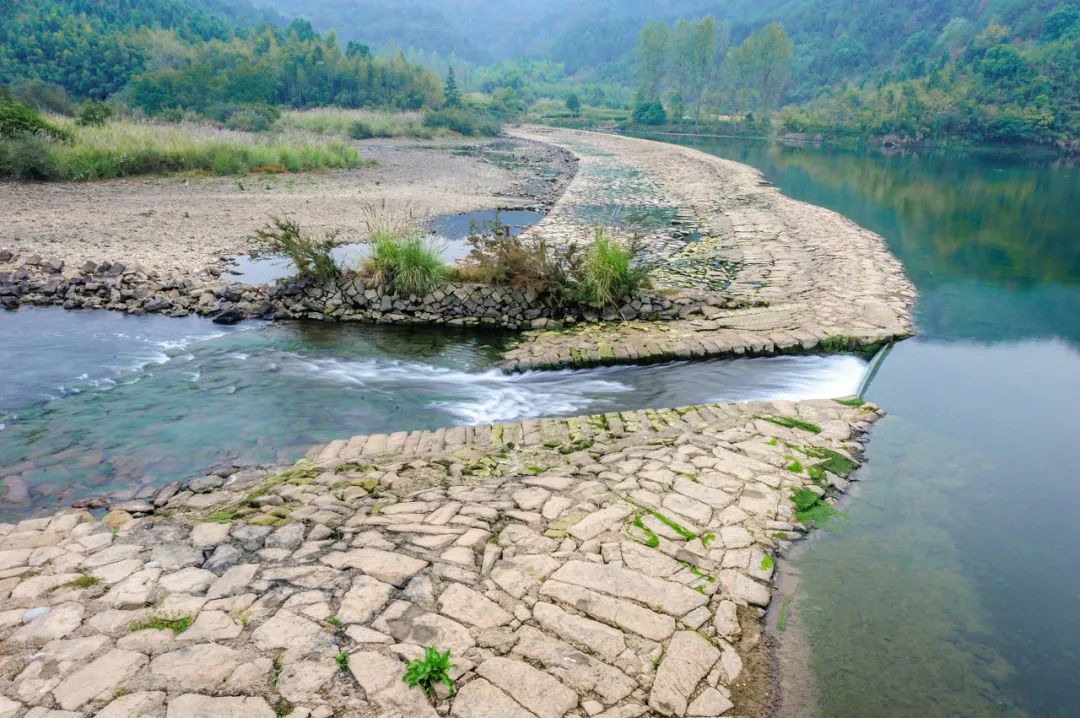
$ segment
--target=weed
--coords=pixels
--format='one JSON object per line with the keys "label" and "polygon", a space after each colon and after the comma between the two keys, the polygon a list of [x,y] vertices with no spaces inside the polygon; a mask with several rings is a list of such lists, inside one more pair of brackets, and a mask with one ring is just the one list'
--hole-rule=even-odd
{"label": "weed", "polygon": [[866,404],[866,403],[863,399],[856,397],[845,399],[835,399],[834,401],[839,404],[850,407],[860,407]]}
{"label": "weed", "polygon": [[101,580],[98,576],[83,575],[60,586],[63,588],[68,588],[85,589],[90,588],[98,584]]}
{"label": "weed", "polygon": [[330,625],[335,627],[339,625],[339,620],[337,616],[331,616],[326,619],[326,623]]}
{"label": "weed", "polygon": [[765,442],[767,445],[772,446],[774,447],[778,445],[778,439],[774,437],[774,438],[771,439]]}
{"label": "weed", "polygon": [[252,240],[253,246],[252,257],[271,256],[282,256],[290,258],[301,277],[311,277],[323,282],[331,281],[341,276],[342,270],[331,252],[337,241],[333,234],[319,241],[304,234],[297,222],[288,218],[271,218],[267,225],[257,231]]}
{"label": "weed", "polygon": [[434,686],[439,683],[446,685],[451,696],[456,695],[456,686],[447,672],[457,666],[450,663],[450,649],[441,654],[435,647],[429,646],[424,649],[424,657],[407,663],[405,673],[401,679],[411,687],[419,687],[429,700],[433,700],[434,694]]}
{"label": "weed", "polygon": [[112,700],[115,700],[125,695],[129,692],[127,688],[122,686],[115,689],[112,695]]}
{"label": "weed", "polygon": [[671,519],[656,511],[642,505],[638,505],[642,510],[652,516],[666,525],[689,542],[698,537],[695,534]]}
{"label": "weed", "polygon": [[336,655],[334,659],[340,670],[345,671],[348,669],[349,661],[349,654],[346,652],[341,652]]}
{"label": "weed", "polygon": [[285,698],[279,698],[275,703],[273,707],[274,713],[278,718],[283,718],[293,712],[294,705]]}
{"label": "weed", "polygon": [[816,434],[821,433],[821,427],[813,423],[805,421],[793,417],[763,416],[758,417],[758,418],[783,427],[799,429]]}
{"label": "weed", "polygon": [[181,633],[189,628],[192,622],[192,618],[188,616],[173,618],[167,618],[159,616],[150,616],[145,619],[134,621],[129,626],[129,632],[134,632],[147,629],[160,630],[166,629],[170,630],[175,634]]}
{"label": "weed", "polygon": [[762,559],[760,563],[760,568],[764,571],[768,571],[773,568],[774,564],[774,560],[771,555],[765,554]]}
{"label": "weed", "polygon": [[703,547],[708,547],[710,543],[716,539],[716,534],[709,532],[705,532],[700,537]]}
{"label": "weed", "polygon": [[659,545],[659,540],[656,534],[643,524],[640,513],[635,513],[631,525],[637,528],[644,533],[645,537],[644,544],[650,548],[657,548]]}

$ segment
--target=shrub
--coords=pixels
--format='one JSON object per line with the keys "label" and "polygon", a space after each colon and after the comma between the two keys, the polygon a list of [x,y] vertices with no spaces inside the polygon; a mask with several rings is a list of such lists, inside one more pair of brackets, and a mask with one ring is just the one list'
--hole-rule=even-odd
{"label": "shrub", "polygon": [[219,103],[210,107],[206,112],[207,116],[223,124],[230,129],[248,132],[261,132],[269,129],[271,125],[279,119],[281,114],[277,107],[263,103]]}
{"label": "shrub", "polygon": [[659,99],[644,99],[637,102],[633,109],[632,116],[633,122],[637,124],[654,125],[661,125],[666,124],[667,118],[663,105]]}
{"label": "shrub", "polygon": [[615,306],[623,298],[649,286],[648,268],[632,261],[641,248],[640,241],[635,238],[625,249],[605,228],[596,228],[593,244],[588,249],[579,280],[580,299],[596,306]]}
{"label": "shrub", "polygon": [[98,100],[88,99],[80,107],[76,116],[76,124],[80,126],[103,126],[113,115],[113,111],[111,107],[104,102]]}
{"label": "shrub", "polygon": [[49,112],[68,115],[72,114],[76,108],[73,102],[68,96],[64,87],[37,80],[24,80],[11,86],[8,93],[8,99],[22,102],[41,112]]}
{"label": "shrub", "polygon": [[441,259],[438,251],[420,230],[411,227],[397,230],[383,228],[370,232],[371,254],[364,262],[363,271],[379,284],[391,287],[397,295],[423,297],[436,289],[446,276],[446,268]]}
{"label": "shrub", "polygon": [[52,151],[52,142],[45,137],[33,134],[22,134],[10,140],[0,141],[0,175],[24,181],[46,181],[58,179],[59,173]]}
{"label": "shrub", "polygon": [[0,99],[0,139],[12,139],[20,135],[29,134],[45,135],[57,139],[68,139],[68,133],[45,120],[39,113],[27,105],[20,102]]}
{"label": "shrub", "polygon": [[446,108],[427,112],[424,117],[424,125],[428,127],[448,129],[459,134],[469,136],[491,136],[498,135],[501,131],[501,124],[498,119],[486,113],[474,112],[461,108]]}
{"label": "shrub", "polygon": [[458,280],[511,286],[517,289],[533,292],[553,306],[562,306],[577,300],[576,286],[572,276],[580,263],[581,254],[577,246],[572,244],[562,251],[552,249],[543,238],[524,239],[519,236],[512,236],[508,228],[500,224],[497,217],[489,233],[473,231],[468,239],[473,249],[453,272]]}
{"label": "shrub", "polygon": [[265,227],[257,231],[252,240],[254,247],[251,256],[287,256],[294,264],[300,276],[313,278],[324,282],[333,280],[341,276],[341,269],[331,252],[336,243],[336,237],[331,235],[321,240],[317,240],[303,234],[298,223],[288,218],[273,218]]}

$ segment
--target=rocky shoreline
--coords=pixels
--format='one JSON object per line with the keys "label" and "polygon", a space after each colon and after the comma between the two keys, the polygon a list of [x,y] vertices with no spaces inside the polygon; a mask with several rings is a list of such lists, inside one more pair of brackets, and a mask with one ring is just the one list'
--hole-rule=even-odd
{"label": "rocky shoreline", "polygon": [[[698,406],[353,438],[314,448],[306,459],[290,467],[205,476],[168,489],[150,501],[115,506],[101,520],[80,509],[0,527],[0,715],[188,716],[196,714],[246,716],[615,716],[759,714],[759,705],[737,703],[752,677],[743,659],[759,648],[758,619],[768,602],[775,558],[805,530],[792,505],[793,494],[822,496],[845,487],[878,408],[855,401],[810,401]],[[456,696],[441,688],[433,705],[401,681],[404,663],[432,644],[452,651]]]}

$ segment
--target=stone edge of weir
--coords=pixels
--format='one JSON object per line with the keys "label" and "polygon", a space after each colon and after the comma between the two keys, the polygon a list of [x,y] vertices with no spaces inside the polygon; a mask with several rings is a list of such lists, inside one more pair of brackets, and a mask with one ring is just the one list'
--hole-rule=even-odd
{"label": "stone edge of weir", "polygon": [[[712,716],[759,711],[745,696],[746,685],[761,680],[751,659],[777,556],[807,529],[797,520],[790,497],[795,490],[828,498],[848,485],[845,475],[860,462],[866,433],[883,412],[871,404],[818,400],[705,405],[354,437],[319,446],[293,466],[205,477],[165,488],[154,498],[115,506],[101,521],[82,509],[0,526],[0,715],[46,715],[48,710],[105,716],[439,716]],[[457,695],[438,688],[437,708],[400,680],[406,662],[429,645],[451,651]]]}

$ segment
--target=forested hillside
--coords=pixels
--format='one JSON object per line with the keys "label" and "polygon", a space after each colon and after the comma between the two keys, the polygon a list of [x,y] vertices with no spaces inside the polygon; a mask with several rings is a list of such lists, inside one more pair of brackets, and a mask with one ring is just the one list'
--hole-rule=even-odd
{"label": "forested hillside", "polygon": [[13,94],[45,109],[61,110],[68,97],[102,99],[122,93],[130,105],[152,114],[168,110],[205,112],[221,105],[263,104],[302,107],[334,104],[346,107],[378,106],[416,109],[439,100],[442,82],[437,75],[397,57],[386,60],[374,59],[366,46],[350,42],[342,48],[333,33],[318,35],[307,21],[299,20],[280,28],[282,17],[244,2],[215,0],[17,0],[5,4],[4,22],[0,23],[0,84],[11,86]]}

